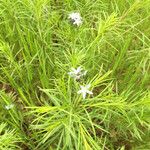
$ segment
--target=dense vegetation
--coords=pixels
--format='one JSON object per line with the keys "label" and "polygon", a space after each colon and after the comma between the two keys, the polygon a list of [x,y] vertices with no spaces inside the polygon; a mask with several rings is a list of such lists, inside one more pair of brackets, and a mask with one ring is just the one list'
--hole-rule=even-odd
{"label": "dense vegetation", "polygon": [[[101,150],[150,150],[150,0],[47,0],[0,0],[0,150]],[[81,21],[78,25],[68,16],[72,13],[79,13]]]}

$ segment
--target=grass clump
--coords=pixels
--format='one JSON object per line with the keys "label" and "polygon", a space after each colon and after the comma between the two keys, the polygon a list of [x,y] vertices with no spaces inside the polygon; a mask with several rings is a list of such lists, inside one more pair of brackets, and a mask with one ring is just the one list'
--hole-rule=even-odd
{"label": "grass clump", "polygon": [[0,0],[0,115],[0,144],[0,149],[9,149],[68,150],[146,150],[150,150],[150,121],[149,117],[150,109],[150,43],[150,30],[149,25],[150,15],[150,1],[126,0],[100,0],[92,1],[88,0],[74,1],[67,0],[61,1],[51,0],[16,0],[12,1]]}

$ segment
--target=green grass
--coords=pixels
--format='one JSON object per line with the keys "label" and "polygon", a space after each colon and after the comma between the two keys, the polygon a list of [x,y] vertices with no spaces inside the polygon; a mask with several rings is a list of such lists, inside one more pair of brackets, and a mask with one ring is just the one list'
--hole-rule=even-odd
{"label": "green grass", "polygon": [[[96,0],[94,1],[88,0],[0,0],[0,150],[14,150],[29,150],[150,150],[150,53],[150,0]],[[87,71],[86,75],[82,76],[80,80],[76,80],[68,75],[72,67],[76,68],[80,66]],[[80,12],[83,22],[81,26],[75,26],[69,20],[67,15],[72,12]],[[88,93],[85,100],[82,95],[77,93],[82,85],[88,84],[92,85],[89,90],[93,92],[90,96]],[[12,108],[6,109],[12,105]]]}

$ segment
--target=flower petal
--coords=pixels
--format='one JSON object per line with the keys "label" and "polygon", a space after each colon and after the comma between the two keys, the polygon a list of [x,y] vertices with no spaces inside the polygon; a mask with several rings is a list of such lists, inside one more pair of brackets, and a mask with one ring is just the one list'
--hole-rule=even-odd
{"label": "flower petal", "polygon": [[93,92],[88,90],[87,91],[88,94],[93,94]]}
{"label": "flower petal", "polygon": [[88,89],[92,86],[89,84],[85,86],[87,87],[86,88]]}
{"label": "flower petal", "polygon": [[86,97],[86,92],[84,92],[82,94],[84,100]]}
{"label": "flower petal", "polygon": [[76,93],[79,94],[83,93],[82,92],[82,90],[80,90]]}

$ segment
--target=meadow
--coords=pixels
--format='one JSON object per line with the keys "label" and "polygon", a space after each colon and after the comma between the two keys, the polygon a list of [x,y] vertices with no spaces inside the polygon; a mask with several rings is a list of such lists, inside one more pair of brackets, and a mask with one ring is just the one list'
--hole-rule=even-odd
{"label": "meadow", "polygon": [[150,150],[150,0],[0,0],[0,150]]}

